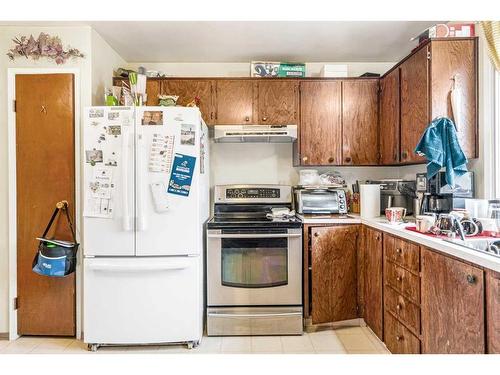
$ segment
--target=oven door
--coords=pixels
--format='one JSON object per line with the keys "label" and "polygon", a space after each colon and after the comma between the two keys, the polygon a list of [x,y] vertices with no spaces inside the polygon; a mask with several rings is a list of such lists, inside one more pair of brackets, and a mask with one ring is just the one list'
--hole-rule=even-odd
{"label": "oven door", "polygon": [[208,230],[207,260],[208,306],[261,306],[284,305],[302,305],[302,230],[298,229],[261,229],[257,230],[245,229]]}

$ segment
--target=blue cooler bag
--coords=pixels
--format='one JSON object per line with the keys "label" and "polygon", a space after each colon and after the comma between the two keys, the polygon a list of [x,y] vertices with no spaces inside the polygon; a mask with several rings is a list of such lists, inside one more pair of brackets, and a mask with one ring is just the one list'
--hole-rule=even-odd
{"label": "blue cooler bag", "polygon": [[[43,276],[59,277],[63,277],[68,275],[75,271],[76,267],[76,258],[78,246],[70,217],[68,211],[67,202],[59,202],[42,236],[38,238],[39,244],[37,253],[33,261],[32,270],[36,273]],[[45,238],[60,210],[65,211],[68,223],[72,233],[73,241],[68,241]]]}

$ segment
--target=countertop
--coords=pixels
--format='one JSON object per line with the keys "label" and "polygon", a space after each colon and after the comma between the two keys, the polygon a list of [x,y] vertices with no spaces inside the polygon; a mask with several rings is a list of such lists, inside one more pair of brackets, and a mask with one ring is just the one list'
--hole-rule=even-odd
{"label": "countertop", "polygon": [[412,218],[408,218],[410,222],[399,224],[389,224],[386,218],[382,216],[375,218],[362,218],[356,214],[349,214],[347,215],[319,215],[321,216],[296,215],[302,220],[304,224],[363,224],[373,228],[399,237],[444,253],[470,262],[495,271],[500,273],[500,259],[459,245],[448,242],[442,239],[429,236],[405,229],[408,226],[414,225]]}

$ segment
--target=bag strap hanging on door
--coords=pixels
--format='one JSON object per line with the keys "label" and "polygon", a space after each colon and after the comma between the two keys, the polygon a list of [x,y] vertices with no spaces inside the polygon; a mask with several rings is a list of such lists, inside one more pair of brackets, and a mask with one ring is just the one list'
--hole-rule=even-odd
{"label": "bag strap hanging on door", "polygon": [[48,233],[54,221],[58,214],[61,210],[64,211],[67,219],[74,243],[77,244],[76,237],[71,219],[69,215],[68,208],[68,202],[66,201],[61,201],[56,204],[56,207],[53,213],[45,230],[42,235],[42,238],[46,238],[46,236]]}

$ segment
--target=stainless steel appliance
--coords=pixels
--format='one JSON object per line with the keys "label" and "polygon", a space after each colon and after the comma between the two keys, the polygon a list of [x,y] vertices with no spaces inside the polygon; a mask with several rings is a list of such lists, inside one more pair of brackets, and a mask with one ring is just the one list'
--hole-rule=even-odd
{"label": "stainless steel appliance", "polygon": [[272,208],[292,208],[292,192],[290,186],[270,185],[226,185],[215,187],[214,217],[207,223],[207,332],[209,336],[232,335],[272,335],[303,334],[302,288],[302,222],[294,216],[272,217]]}
{"label": "stainless steel appliance", "polygon": [[344,190],[336,188],[319,188],[298,188],[294,189],[295,199],[295,209],[297,213],[302,214],[347,214],[347,208],[346,195]]}
{"label": "stainless steel appliance", "polygon": [[[442,171],[430,179],[427,179],[426,173],[417,174],[417,180],[421,181],[420,186],[427,188],[422,202],[421,213],[425,212],[442,213],[448,213],[456,209],[461,209],[465,208],[465,198],[474,198],[475,191],[474,188],[474,176],[473,172],[469,172],[457,178],[454,188],[446,183],[445,172]],[[426,181],[424,185],[424,180]]]}
{"label": "stainless steel appliance", "polygon": [[365,183],[374,184],[380,184],[380,206],[381,214],[385,214],[385,209],[389,207],[402,207],[407,209],[407,215],[413,214],[413,200],[415,196],[415,186],[416,184],[414,180],[392,179],[384,179],[380,180],[369,180]]}

